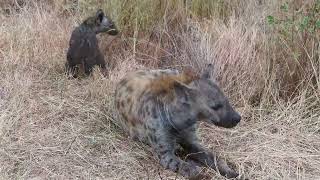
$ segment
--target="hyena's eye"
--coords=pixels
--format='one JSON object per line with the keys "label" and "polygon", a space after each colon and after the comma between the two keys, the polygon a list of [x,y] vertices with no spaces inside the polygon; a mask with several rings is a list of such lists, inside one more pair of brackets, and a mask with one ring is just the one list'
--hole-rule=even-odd
{"label": "hyena's eye", "polygon": [[222,108],[224,106],[220,103],[216,103],[218,104],[215,104],[211,106],[209,107],[214,110],[218,110]]}
{"label": "hyena's eye", "polygon": [[192,105],[188,102],[183,102],[182,105],[182,107],[186,108],[190,108],[191,106]]}

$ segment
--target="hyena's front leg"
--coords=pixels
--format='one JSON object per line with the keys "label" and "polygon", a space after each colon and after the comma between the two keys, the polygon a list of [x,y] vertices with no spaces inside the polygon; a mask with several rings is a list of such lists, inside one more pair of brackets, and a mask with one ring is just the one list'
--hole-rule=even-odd
{"label": "hyena's front leg", "polygon": [[106,77],[108,76],[108,72],[107,70],[105,61],[103,55],[100,53],[99,52],[97,59],[97,66],[98,64],[101,70],[101,72],[105,78]]}
{"label": "hyena's front leg", "polygon": [[217,171],[223,176],[227,177],[228,178],[235,178],[239,176],[239,174],[228,166],[227,163],[216,155],[208,151],[199,144],[196,142],[192,142],[194,143],[183,143],[181,144],[186,152],[188,153],[188,158],[190,158],[198,162],[204,166],[210,167],[211,168]]}
{"label": "hyena's front leg", "polygon": [[84,69],[85,73],[87,76],[91,74],[94,64],[92,61],[92,59],[90,59],[86,58],[83,62]]}
{"label": "hyena's front leg", "polygon": [[167,139],[162,139],[158,137],[155,144],[154,142],[153,145],[152,145],[156,152],[160,160],[160,164],[166,169],[170,169],[170,170],[180,174],[181,175],[186,178],[191,179],[208,179],[208,175],[207,177],[206,175],[201,173],[202,168],[198,167],[193,164],[184,161],[175,155],[174,150],[175,152],[174,145],[174,141],[173,143],[171,138],[171,140]]}
{"label": "hyena's front leg", "polygon": [[73,78],[77,78],[78,70],[76,66],[77,65],[71,64],[68,62],[65,63],[66,75],[70,78],[69,76],[71,75]]}

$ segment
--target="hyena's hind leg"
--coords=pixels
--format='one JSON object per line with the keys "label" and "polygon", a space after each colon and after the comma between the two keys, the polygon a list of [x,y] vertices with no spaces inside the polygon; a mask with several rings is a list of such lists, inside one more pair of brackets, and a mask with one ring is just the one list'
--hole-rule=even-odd
{"label": "hyena's hind leg", "polygon": [[181,144],[185,152],[188,153],[187,158],[189,158],[192,160],[196,161],[197,163],[203,165],[201,166],[209,167],[217,171],[223,176],[227,177],[228,178],[235,178],[239,176],[239,174],[228,166],[225,160],[224,160],[220,158],[216,155],[215,154],[208,151],[195,141],[196,142],[183,141],[185,142],[181,142]]}

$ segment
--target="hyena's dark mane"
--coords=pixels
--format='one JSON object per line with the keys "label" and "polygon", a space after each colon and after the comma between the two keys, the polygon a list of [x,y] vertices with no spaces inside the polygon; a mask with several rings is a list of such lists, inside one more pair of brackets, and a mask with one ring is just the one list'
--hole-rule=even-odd
{"label": "hyena's dark mane", "polygon": [[151,82],[148,89],[149,89],[152,94],[157,95],[162,94],[171,96],[174,88],[174,84],[177,82],[187,85],[191,83],[191,82],[200,78],[193,70],[189,69],[186,70],[179,74],[169,74],[171,75],[165,74],[156,79]]}

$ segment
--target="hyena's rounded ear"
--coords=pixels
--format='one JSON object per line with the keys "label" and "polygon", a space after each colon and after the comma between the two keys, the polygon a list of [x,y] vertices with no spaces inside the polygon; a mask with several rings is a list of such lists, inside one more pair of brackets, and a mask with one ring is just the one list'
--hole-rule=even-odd
{"label": "hyena's rounded ear", "polygon": [[96,19],[100,24],[102,22],[105,15],[104,14],[103,10],[102,9],[98,9],[96,13]]}
{"label": "hyena's rounded ear", "polygon": [[178,97],[185,98],[187,94],[188,95],[189,95],[195,90],[190,87],[178,81],[174,81],[173,84],[173,88],[175,92]]}
{"label": "hyena's rounded ear", "polygon": [[210,79],[211,78],[211,74],[213,70],[213,66],[210,62],[210,64],[207,64],[201,76],[201,78]]}

